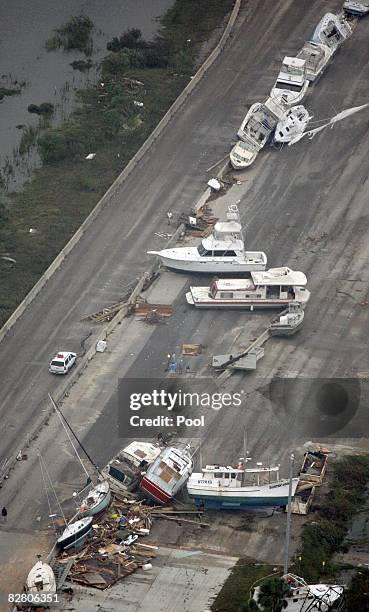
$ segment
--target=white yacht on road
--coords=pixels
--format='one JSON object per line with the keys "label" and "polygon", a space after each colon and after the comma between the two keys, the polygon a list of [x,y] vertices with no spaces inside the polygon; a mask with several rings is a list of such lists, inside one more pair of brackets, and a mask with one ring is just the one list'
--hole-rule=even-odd
{"label": "white yacht on road", "polygon": [[362,16],[369,13],[369,0],[345,0],[343,7],[345,12],[358,17]]}
{"label": "white yacht on road", "polygon": [[283,60],[281,69],[269,96],[290,106],[297,104],[302,101],[307,91],[309,83],[306,76],[305,60],[298,58],[286,56]]}
{"label": "white yacht on road", "polygon": [[330,60],[333,54],[333,50],[325,44],[311,41],[306,41],[303,47],[297,55],[297,58],[305,61],[305,69],[306,77],[310,82],[314,82],[323,72]]}
{"label": "white yacht on road", "polygon": [[336,15],[332,13],[326,13],[322,18],[316,27],[312,39],[313,42],[320,43],[329,47],[332,51],[332,54],[336,52],[341,44],[352,34],[352,29],[348,21],[342,16]]}
{"label": "white yacht on road", "polygon": [[267,262],[266,253],[259,251],[246,251],[242,234],[242,227],[240,223],[238,210],[236,205],[231,205],[228,210],[226,221],[215,223],[214,232],[209,236],[203,239],[198,247],[180,247],[158,251],[148,251],[148,254],[159,256],[164,265],[175,270],[188,272],[221,274],[222,273],[239,273],[265,270]]}
{"label": "white yacht on road", "polygon": [[304,307],[309,300],[310,294],[306,287],[307,279],[303,272],[294,271],[287,267],[281,267],[262,272],[251,272],[251,279],[215,279],[209,287],[190,287],[190,291],[185,295],[188,303],[198,308],[244,308],[252,310],[256,308],[271,308],[286,307],[290,302],[297,301]]}
{"label": "white yacht on road", "polygon": [[280,101],[277,101],[272,98],[268,98],[264,103],[256,103],[251,106],[242,123],[237,133],[239,140],[233,148],[230,154],[230,163],[234,169],[243,169],[249,167],[254,161],[258,153],[268,142],[278,122],[284,115],[288,107]]}
{"label": "white yacht on road", "polygon": [[303,133],[312,117],[304,106],[300,105],[299,106],[291,107],[286,113],[283,119],[278,122],[274,135],[274,142],[281,143],[288,143],[290,142],[299,135]]}

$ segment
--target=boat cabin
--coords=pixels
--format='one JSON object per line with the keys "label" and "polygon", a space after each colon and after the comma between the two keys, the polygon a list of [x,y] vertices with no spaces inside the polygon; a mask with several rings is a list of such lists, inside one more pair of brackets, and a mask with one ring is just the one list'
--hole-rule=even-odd
{"label": "boat cabin", "polygon": [[201,257],[235,257],[244,251],[244,243],[242,237],[242,227],[240,223],[233,221],[226,221],[224,222],[218,222],[215,224],[213,233],[209,236],[203,239],[197,250]]}
{"label": "boat cabin", "polygon": [[308,292],[305,288],[307,281],[305,274],[301,272],[295,272],[290,269],[286,268],[275,268],[267,271],[251,272],[251,279],[215,279],[210,286],[209,291],[209,296],[214,300],[266,300],[278,300],[286,302],[293,300],[303,302],[307,301]]}
{"label": "boat cabin", "polygon": [[[272,473],[274,476],[274,480],[279,480],[279,466],[271,466],[265,467],[260,463],[254,468],[246,468],[227,466],[208,465],[202,469],[202,476],[198,480],[198,484],[213,485],[221,487],[241,487],[249,485],[255,485],[259,486],[264,483],[266,479],[270,481]],[[193,473],[193,478],[197,475]]]}
{"label": "boat cabin", "polygon": [[296,57],[305,61],[306,77],[309,81],[314,81],[324,69],[331,56],[331,50],[325,45],[310,41],[306,41],[303,47]]}

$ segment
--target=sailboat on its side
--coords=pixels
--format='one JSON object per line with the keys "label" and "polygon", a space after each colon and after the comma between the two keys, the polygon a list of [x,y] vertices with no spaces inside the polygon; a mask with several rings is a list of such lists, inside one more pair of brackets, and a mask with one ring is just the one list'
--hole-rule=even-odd
{"label": "sailboat on its side", "polygon": [[[80,517],[85,517],[94,516],[101,513],[108,508],[111,502],[112,496],[109,483],[107,480],[102,480],[91,487],[85,497],[83,498],[78,511]],[[87,477],[88,486],[93,481],[83,462],[70,436],[70,432],[71,432],[95,469],[100,473],[100,470],[87,452],[79,440],[68,422],[58,407],[50,394],[49,393],[49,398],[67,435],[73,449]]]}

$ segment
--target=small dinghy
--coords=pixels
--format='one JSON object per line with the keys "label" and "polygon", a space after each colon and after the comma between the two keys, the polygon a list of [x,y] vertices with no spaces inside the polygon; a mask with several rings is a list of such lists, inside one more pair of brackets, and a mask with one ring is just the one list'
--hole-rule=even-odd
{"label": "small dinghy", "polygon": [[302,327],[304,318],[304,310],[299,302],[295,301],[289,304],[287,312],[282,313],[278,319],[270,325],[270,332],[272,336],[290,336],[296,333]]}
{"label": "small dinghy", "polygon": [[44,592],[45,593],[56,593],[56,582],[54,573],[50,565],[44,562],[39,559],[36,563],[31,569],[28,575],[26,582],[26,591],[30,593]]}

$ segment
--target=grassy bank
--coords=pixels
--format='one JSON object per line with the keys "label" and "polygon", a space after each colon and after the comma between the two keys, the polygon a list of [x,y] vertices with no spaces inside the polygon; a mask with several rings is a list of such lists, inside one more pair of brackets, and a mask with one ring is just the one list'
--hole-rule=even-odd
{"label": "grassy bank", "polygon": [[[331,582],[337,580],[342,568],[333,561],[335,553],[346,551],[347,547],[345,542],[353,517],[364,508],[367,501],[369,478],[369,456],[351,456],[331,463],[331,479],[328,493],[320,497],[313,507],[307,523],[303,527],[300,548],[289,570],[304,578],[308,583]],[[256,564],[246,559],[240,559],[221,590],[212,607],[213,612],[240,612],[248,602],[251,586],[260,579],[272,573],[273,565]],[[362,602],[367,596],[369,581],[369,572],[364,568],[354,578],[347,594],[345,608],[346,612],[369,610],[369,602],[367,608],[363,608]]]}
{"label": "grassy bank", "polygon": [[[161,29],[154,41],[148,43],[135,31],[112,40],[109,46],[110,52],[102,63],[100,82],[94,87],[78,93],[79,107],[68,122],[59,128],[43,130],[38,134],[25,132],[23,147],[25,151],[35,140],[44,165],[25,186],[22,192],[9,195],[4,205],[0,207],[0,256],[12,259],[0,259],[0,325],[2,325],[88,214],[154,128],[190,79],[202,44],[207,41],[213,30],[220,25],[233,5],[233,0],[203,0],[200,4],[194,0],[176,0],[173,6],[161,20]],[[84,157],[91,152],[96,153],[94,160],[88,161]]]}

